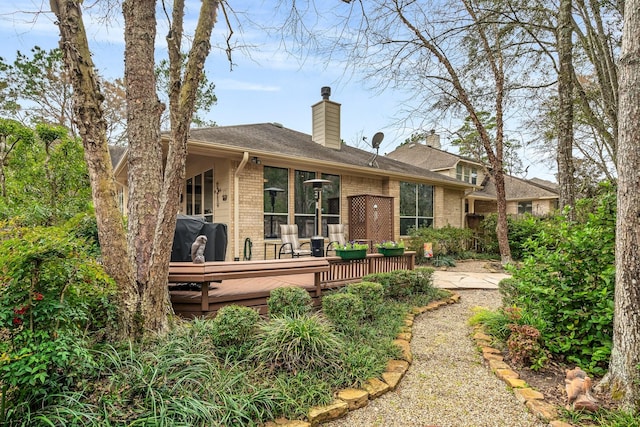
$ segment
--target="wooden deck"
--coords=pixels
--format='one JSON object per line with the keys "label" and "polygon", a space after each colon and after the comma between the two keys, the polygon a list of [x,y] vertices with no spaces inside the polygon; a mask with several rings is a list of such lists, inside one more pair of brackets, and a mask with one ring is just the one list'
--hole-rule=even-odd
{"label": "wooden deck", "polygon": [[[344,261],[338,257],[332,256],[324,258],[329,262],[329,269],[320,273],[320,293],[316,284],[315,274],[311,273],[259,277],[253,273],[253,277],[225,279],[218,283],[211,283],[207,294],[208,304],[203,304],[203,292],[195,285],[175,285],[170,283],[170,295],[174,310],[178,315],[189,318],[207,316],[214,316],[217,311],[226,305],[235,304],[256,308],[261,314],[265,314],[267,310],[266,301],[273,289],[288,286],[299,286],[305,288],[312,297],[314,305],[320,305],[322,295],[331,290],[359,280],[364,276],[371,273],[387,272],[400,269],[413,269],[415,265],[415,252],[406,251],[404,255],[395,257],[385,257],[379,254],[368,254],[366,259]],[[184,263],[171,263],[170,272],[172,267],[175,271],[178,264],[184,267]],[[263,261],[254,261],[258,263]]]}

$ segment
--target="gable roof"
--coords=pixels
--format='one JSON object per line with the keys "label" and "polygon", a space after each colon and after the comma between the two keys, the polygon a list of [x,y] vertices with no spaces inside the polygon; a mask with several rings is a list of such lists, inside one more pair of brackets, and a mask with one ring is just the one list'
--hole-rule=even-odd
{"label": "gable roof", "polygon": [[471,163],[481,167],[483,165],[475,160],[454,154],[448,152],[437,148],[420,143],[410,143],[398,146],[395,150],[385,155],[387,157],[404,162],[413,164],[422,168],[434,171],[454,168],[461,160],[467,163]]}
{"label": "gable roof", "polygon": [[[506,198],[507,201],[542,199],[558,199],[558,192],[545,188],[523,179],[508,175],[504,175]],[[471,193],[469,197],[481,199],[491,199],[495,200],[497,197],[495,185],[492,180],[487,180],[486,184],[482,190]]]}
{"label": "gable roof", "polygon": [[123,157],[126,152],[127,148],[124,146],[109,145],[109,151],[112,164],[113,165],[111,166],[115,168]]}
{"label": "gable roof", "polygon": [[376,156],[374,166],[369,166],[376,154],[347,145],[343,143],[340,150],[328,148],[313,141],[311,135],[286,128],[278,124],[270,123],[253,124],[191,129],[189,143],[211,148],[218,147],[223,147],[227,149],[234,149],[239,152],[250,151],[252,156],[258,156],[288,158],[295,158],[299,160],[307,159],[348,170],[356,170],[381,175],[393,175],[405,177],[411,177],[416,180],[424,180],[449,186],[471,188],[472,185],[417,166],[382,156]]}
{"label": "gable roof", "polygon": [[[480,162],[419,143],[399,145],[392,153],[387,154],[387,156],[434,171],[453,168],[461,160],[481,166]],[[510,201],[515,200],[548,199],[554,199],[558,198],[557,184],[537,178],[527,180],[504,174],[506,199]],[[469,193],[469,197],[480,199],[496,199],[497,195],[494,183],[487,174],[482,184],[483,189]]]}

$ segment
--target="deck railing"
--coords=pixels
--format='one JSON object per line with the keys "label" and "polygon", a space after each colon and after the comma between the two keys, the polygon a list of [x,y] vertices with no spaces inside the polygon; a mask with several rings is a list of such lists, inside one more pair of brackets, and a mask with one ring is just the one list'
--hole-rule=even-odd
{"label": "deck railing", "polygon": [[405,251],[404,255],[386,257],[381,254],[367,254],[366,258],[355,260],[343,260],[338,256],[326,257],[330,265],[329,271],[321,273],[321,283],[323,288],[327,288],[338,287],[348,283],[355,282],[368,274],[389,272],[395,270],[413,270],[415,267],[415,251]]}

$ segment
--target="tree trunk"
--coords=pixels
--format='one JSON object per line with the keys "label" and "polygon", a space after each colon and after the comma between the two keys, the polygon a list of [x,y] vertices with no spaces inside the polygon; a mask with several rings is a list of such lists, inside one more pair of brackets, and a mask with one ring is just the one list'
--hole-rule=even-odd
{"label": "tree trunk", "polygon": [[129,143],[128,160],[128,180],[129,188],[128,211],[128,238],[129,248],[134,258],[138,288],[141,298],[141,314],[144,330],[163,332],[168,328],[166,313],[170,312],[170,307],[165,277],[162,283],[154,282],[150,279],[150,274],[156,229],[160,220],[160,195],[162,184],[162,148],[160,138],[160,118],[164,108],[157,96],[154,69],[155,71],[156,0],[124,0],[123,5],[123,13],[125,21],[125,77],[127,108],[127,135]]}
{"label": "tree trunk", "polygon": [[[572,38],[572,0],[561,0],[558,21],[558,47],[559,63],[558,86],[559,111],[558,118],[558,137],[557,156],[559,191],[559,200],[560,208],[568,207],[573,208],[575,203],[574,167],[573,162],[573,105]],[[574,219],[575,213],[572,208],[568,213],[570,219]]]}
{"label": "tree trunk", "polygon": [[621,398],[625,408],[639,410],[640,405],[640,231],[640,165],[640,133],[637,128],[640,121],[640,0],[626,0],[625,8],[621,56],[619,64],[619,83],[618,160],[617,164],[618,176],[616,236],[616,276],[613,345],[608,374],[605,382],[610,388],[613,398]]}
{"label": "tree trunk", "polygon": [[51,6],[56,15],[61,37],[60,46],[64,54],[64,60],[71,77],[74,93],[74,111],[83,143],[85,160],[88,166],[96,217],[103,264],[106,271],[117,283],[121,325],[118,329],[121,337],[129,337],[135,335],[136,328],[134,318],[138,304],[138,296],[133,277],[133,269],[129,259],[123,222],[116,198],[116,188],[106,136],[106,123],[103,117],[102,104],[103,97],[100,90],[86,35],[79,2],[68,0],[51,0]]}
{"label": "tree trunk", "polygon": [[203,1],[191,49],[185,69],[184,78],[180,76],[182,61],[180,50],[184,1],[176,0],[174,4],[172,28],[167,39],[169,48],[170,66],[170,95],[171,140],[169,144],[163,184],[160,195],[157,227],[154,234],[152,261],[149,271],[149,283],[143,295],[142,313],[147,322],[153,322],[154,313],[169,312],[162,305],[164,300],[168,300],[168,296],[166,283],[170,258],[170,251],[175,228],[181,190],[184,182],[188,134],[194,111],[198,88],[202,78],[204,65],[210,50],[210,38],[216,20],[219,1],[209,0]]}

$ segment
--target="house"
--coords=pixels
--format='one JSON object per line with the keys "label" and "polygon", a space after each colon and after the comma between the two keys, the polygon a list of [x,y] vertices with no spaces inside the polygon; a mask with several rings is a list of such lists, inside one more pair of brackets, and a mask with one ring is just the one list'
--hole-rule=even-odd
{"label": "house", "polygon": [[[227,260],[246,258],[248,245],[253,259],[274,258],[279,244],[280,224],[297,224],[300,238],[304,240],[317,235],[315,220],[321,224],[323,236],[327,236],[327,224],[344,223],[348,239],[364,240],[373,243],[384,240],[397,240],[408,234],[409,227],[428,226],[441,227],[447,225],[464,227],[464,197],[474,186],[467,182],[371,152],[352,147],[342,142],[340,135],[340,104],[330,99],[330,88],[322,88],[322,99],[311,107],[313,135],[289,129],[277,123],[267,123],[192,129],[190,133],[185,183],[181,199],[180,213],[201,216],[207,221],[228,224]],[[116,179],[120,185],[122,205],[126,213],[126,152],[115,168]],[[319,189],[317,202],[321,207],[316,219],[316,194],[309,180],[326,180]]]}
{"label": "house", "polygon": [[[465,197],[465,213],[469,214],[484,215],[497,212],[497,197],[494,183],[490,180],[482,164],[474,160],[445,151],[440,148],[439,136],[432,131],[424,143],[413,142],[399,146],[393,152],[386,154],[386,157],[415,165],[479,187],[468,191]],[[540,217],[551,212],[558,207],[558,198],[557,185],[551,182],[535,178],[530,180],[526,180],[509,175],[505,175],[505,187],[507,206],[507,214],[515,215],[529,213]]]}

